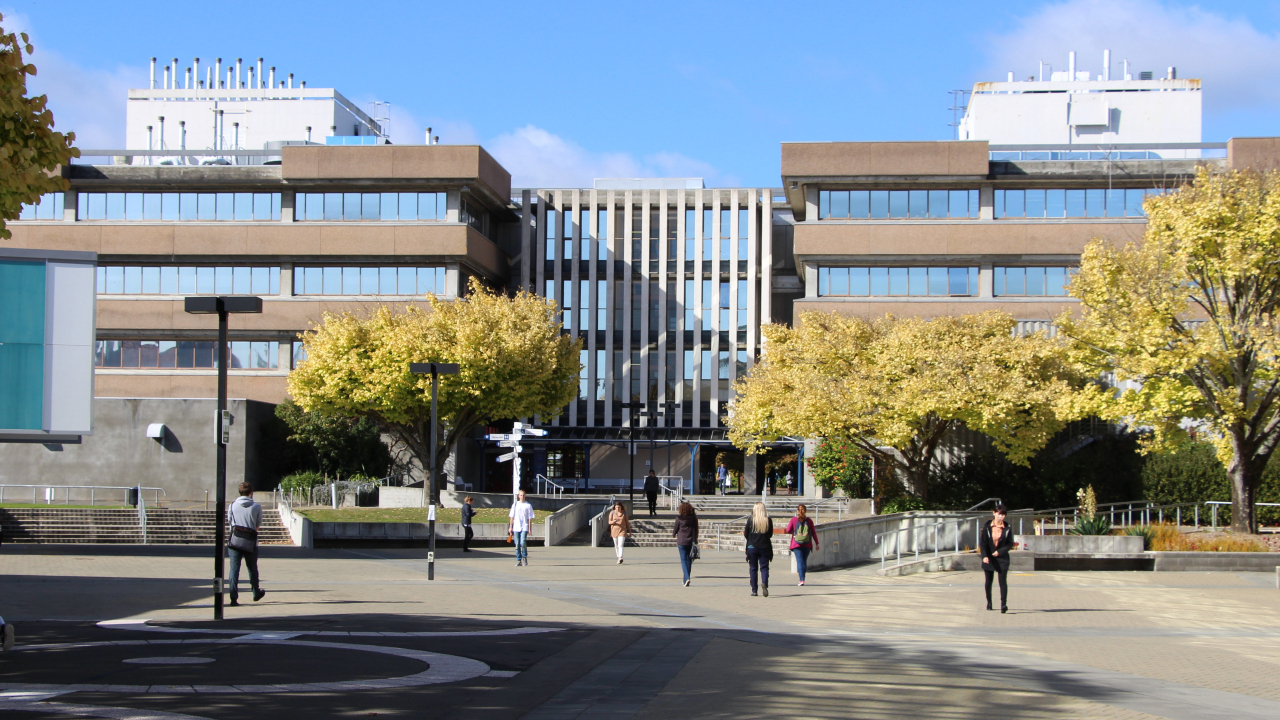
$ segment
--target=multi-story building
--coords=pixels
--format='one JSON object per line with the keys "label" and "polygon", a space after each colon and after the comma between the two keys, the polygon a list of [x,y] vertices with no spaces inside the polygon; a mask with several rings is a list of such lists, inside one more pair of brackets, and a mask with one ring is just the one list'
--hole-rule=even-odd
{"label": "multi-story building", "polygon": [[[1003,308],[1026,329],[1042,328],[1073,301],[1063,288],[1086,242],[1100,236],[1119,242],[1138,239],[1144,230],[1142,199],[1188,179],[1199,162],[1225,168],[1274,164],[1280,153],[1278,139],[1239,139],[1194,147],[1202,158],[1098,156],[1064,156],[977,141],[888,143],[783,143],[780,188],[706,188],[690,179],[598,180],[592,188],[511,188],[508,173],[479,146],[286,146],[272,150],[264,165],[72,165],[64,169],[71,190],[50,196],[10,225],[16,247],[98,252],[97,426],[79,449],[5,448],[0,474],[72,483],[76,473],[118,473],[156,483],[182,473],[196,476],[173,494],[203,491],[204,449],[212,423],[214,325],[209,318],[184,314],[181,299],[188,294],[250,293],[264,297],[264,313],[233,319],[231,391],[247,421],[232,427],[238,475],[269,484],[266,413],[286,395],[286,374],[298,359],[298,336],[328,313],[421,302],[427,293],[457,298],[472,275],[497,286],[540,293],[560,303],[564,329],[584,339],[579,397],[559,417],[536,419],[550,431],[543,443],[527,443],[526,484],[537,474],[599,488],[625,484],[632,470],[627,441],[639,441],[634,470],[692,479],[712,474],[716,454],[729,448],[722,419],[735,384],[759,357],[763,323],[789,323],[803,310],[930,316]],[[509,465],[494,462],[497,449],[478,439],[463,444],[450,471],[477,490],[510,490]],[[142,436],[142,427],[167,421],[173,436],[159,444]],[[755,462],[744,463],[749,486],[756,480]]]}

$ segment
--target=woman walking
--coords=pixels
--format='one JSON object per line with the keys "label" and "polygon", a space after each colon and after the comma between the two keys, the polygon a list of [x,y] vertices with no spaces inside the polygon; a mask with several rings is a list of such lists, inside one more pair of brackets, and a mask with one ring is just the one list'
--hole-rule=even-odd
{"label": "woman walking", "polygon": [[767,598],[769,594],[769,564],[773,556],[772,544],[773,528],[772,519],[768,516],[766,505],[762,502],[758,502],[754,505],[752,515],[744,529],[746,555],[749,566],[751,596],[757,596],[758,587],[757,578],[759,574],[759,587]]}
{"label": "woman walking", "polygon": [[798,586],[804,586],[806,575],[808,557],[812,550],[819,548],[815,526],[812,520],[807,517],[807,507],[803,504],[797,504],[796,514],[790,521],[786,529],[787,534],[791,534],[790,551],[796,558],[796,567],[799,579]]}
{"label": "woman walking", "polygon": [[630,525],[626,510],[622,502],[617,501],[608,516],[608,522],[615,549],[618,564],[623,564],[623,553],[626,540],[630,533]]}
{"label": "woman walking", "polygon": [[673,535],[676,539],[683,573],[683,584],[686,588],[690,585],[691,568],[693,560],[697,558],[698,526],[697,515],[689,501],[684,501],[679,505],[678,514],[673,527]]}
{"label": "woman walking", "polygon": [[986,610],[992,610],[992,585],[993,577],[998,575],[1001,603],[1001,613],[1007,613],[1007,577],[1010,561],[1009,552],[1013,549],[1014,541],[1012,530],[1006,525],[1006,506],[1002,503],[997,503],[993,510],[993,518],[982,525],[979,535],[979,547],[985,579]]}

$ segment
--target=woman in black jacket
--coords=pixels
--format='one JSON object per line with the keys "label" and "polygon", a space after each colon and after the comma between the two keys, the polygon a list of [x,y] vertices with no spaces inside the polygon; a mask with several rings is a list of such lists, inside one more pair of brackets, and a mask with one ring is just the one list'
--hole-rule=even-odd
{"label": "woman in black jacket", "polygon": [[772,520],[768,515],[764,502],[758,502],[754,505],[752,515],[744,527],[745,548],[747,560],[749,564],[751,595],[757,596],[758,578],[765,597],[769,596],[769,565],[773,556],[772,542],[773,530]]}
{"label": "woman in black jacket", "polygon": [[993,511],[993,518],[982,525],[979,534],[979,550],[982,557],[983,568],[985,575],[985,591],[987,602],[987,610],[992,610],[991,596],[993,576],[998,575],[1001,600],[1001,613],[1007,613],[1007,576],[1010,560],[1009,552],[1013,549],[1014,541],[1012,530],[1005,522],[1007,508],[1001,503],[997,503]]}
{"label": "woman in black jacket", "polygon": [[698,539],[698,523],[696,513],[690,503],[684,501],[679,505],[678,514],[674,524],[672,535],[675,537],[680,557],[683,574],[683,585],[687,588],[690,584],[692,562],[696,557],[696,550]]}

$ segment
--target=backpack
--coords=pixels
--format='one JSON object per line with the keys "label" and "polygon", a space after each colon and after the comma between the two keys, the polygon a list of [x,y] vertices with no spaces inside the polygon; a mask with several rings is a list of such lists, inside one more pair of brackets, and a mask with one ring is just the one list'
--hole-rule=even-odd
{"label": "backpack", "polygon": [[806,519],[798,524],[793,534],[793,538],[795,542],[802,545],[811,543],[811,534],[809,521]]}

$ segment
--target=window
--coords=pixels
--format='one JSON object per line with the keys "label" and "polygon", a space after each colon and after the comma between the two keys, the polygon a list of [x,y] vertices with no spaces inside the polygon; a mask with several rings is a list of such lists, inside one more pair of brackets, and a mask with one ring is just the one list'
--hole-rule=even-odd
{"label": "window", "polygon": [[819,219],[825,219],[958,218],[977,218],[979,214],[979,196],[977,189],[955,190],[819,190]]}
{"label": "window", "polygon": [[305,361],[308,355],[305,344],[300,341],[294,341],[292,344],[292,355],[291,359],[293,368],[296,368],[299,363]]}
{"label": "window", "polygon": [[65,197],[64,193],[56,192],[42,195],[35,204],[22,204],[20,209],[19,220],[62,220],[64,216],[64,207]]}
{"label": "window", "polygon": [[[216,364],[215,351],[216,341],[119,340],[100,340],[95,342],[95,368],[120,368],[193,369],[214,368]],[[277,368],[279,343],[275,341],[230,341],[228,345],[228,369],[271,370]]]}
{"label": "window", "polygon": [[[212,221],[279,221],[280,215],[281,193],[79,193],[77,197],[77,220],[116,220],[139,221],[155,220]],[[62,193],[56,193],[57,197],[49,212],[61,213]],[[43,201],[36,209],[38,215],[48,201]],[[55,219],[35,217],[31,219]]]}
{"label": "window", "polygon": [[[443,192],[427,193],[410,192],[406,193],[306,193],[300,192],[295,195],[295,221],[393,221],[416,220],[445,220],[447,208],[447,194]],[[273,219],[280,219],[278,211]]]}
{"label": "window", "polygon": [[685,208],[685,260],[694,260],[696,255],[696,211],[692,208]]}
{"label": "window", "polygon": [[490,237],[490,214],[485,210],[479,206],[473,203],[468,203],[465,199],[460,202],[459,211],[459,221],[471,227],[486,237]]}
{"label": "window", "polygon": [[963,267],[820,267],[818,294],[824,296],[978,296],[978,270],[977,266]]}
{"label": "window", "polygon": [[100,266],[96,269],[97,279],[96,285],[98,294],[151,294],[174,295],[201,294],[254,295],[277,295],[280,291],[279,284],[280,268],[259,266],[218,267],[138,266]]}
{"label": "window", "polygon": [[1066,286],[1072,276],[1079,270],[1075,267],[998,267],[994,268],[993,286],[994,296],[1067,296]]}
{"label": "window", "polygon": [[1148,196],[1164,194],[1168,190],[1153,188],[1123,189],[1028,189],[1024,190],[998,189],[994,191],[994,217],[999,218],[1067,218],[1092,217],[1145,217],[1143,203]]}
{"label": "window", "polygon": [[445,285],[446,269],[442,267],[294,267],[294,295],[447,295]]}

